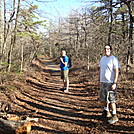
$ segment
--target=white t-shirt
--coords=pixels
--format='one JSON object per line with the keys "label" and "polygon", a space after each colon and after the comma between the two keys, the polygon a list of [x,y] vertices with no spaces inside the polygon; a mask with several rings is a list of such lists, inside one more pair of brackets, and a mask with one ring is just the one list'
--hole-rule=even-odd
{"label": "white t-shirt", "polygon": [[120,65],[117,58],[115,56],[111,55],[110,57],[104,56],[101,58],[99,66],[100,68],[100,82],[109,83],[113,83],[114,81],[114,69],[119,68],[120,68]]}

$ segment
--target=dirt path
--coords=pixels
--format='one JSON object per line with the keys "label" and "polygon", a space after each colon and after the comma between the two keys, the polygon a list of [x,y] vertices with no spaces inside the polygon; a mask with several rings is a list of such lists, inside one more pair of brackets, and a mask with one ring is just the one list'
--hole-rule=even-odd
{"label": "dirt path", "polygon": [[[41,61],[45,66],[45,72],[49,72],[50,74],[44,82],[42,81],[37,80],[37,76],[36,78],[36,82],[35,83],[33,79],[29,80],[29,83],[32,88],[28,90],[24,90],[23,93],[24,96],[18,97],[17,100],[21,102],[25,107],[26,108],[34,110],[38,110],[37,117],[40,118],[39,122],[33,128],[32,133],[35,134],[78,134],[76,133],[85,134],[89,133],[93,130],[88,127],[93,119],[93,125],[95,125],[94,119],[95,115],[92,114],[94,113],[98,113],[97,107],[92,106],[95,100],[96,102],[96,97],[92,98],[92,96],[89,96],[89,92],[83,89],[81,85],[79,84],[70,84],[70,93],[65,93],[60,90],[62,82],[60,78],[60,71],[58,66],[53,63],[50,59],[46,58],[45,58]],[[90,105],[90,110],[89,108]]]}
{"label": "dirt path", "polygon": [[113,125],[105,124],[104,122],[100,121],[97,120],[98,116],[100,115],[102,110],[100,102],[98,100],[98,89],[95,85],[91,83],[88,85],[84,85],[80,83],[77,84],[72,82],[78,76],[70,76],[70,93],[65,93],[61,91],[60,90],[62,82],[60,78],[60,71],[58,66],[54,64],[54,62],[48,58],[46,58],[42,60],[42,62],[46,66],[45,71],[49,72],[50,73],[50,77],[49,78],[45,83],[41,83],[35,87],[34,88],[35,84],[33,84],[34,90],[30,96],[27,96],[30,98],[29,102],[31,103],[33,99],[35,103],[32,103],[32,107],[38,109],[39,111],[37,115],[41,118],[39,123],[36,128],[34,126],[35,131],[33,131],[33,134],[37,133],[38,134],[79,134],[106,133],[133,133],[133,124],[132,120],[134,119],[133,116],[132,112],[128,107],[128,111],[126,111],[126,113],[121,114],[123,111],[122,107],[118,108],[119,114],[120,112],[119,118],[122,120]]}
{"label": "dirt path", "polygon": [[[87,106],[89,101],[94,101],[88,96],[88,92],[83,89],[79,89],[79,85],[74,84],[70,84],[70,93],[65,93],[60,90],[62,82],[60,78],[60,71],[59,67],[52,62],[49,58],[46,58],[42,60],[46,67],[45,66],[45,71],[50,73],[51,74],[49,78],[46,82],[39,84],[35,86],[35,84],[32,85],[35,89],[28,94],[28,99],[30,98],[29,102],[31,103],[33,108],[38,109],[38,113],[37,114],[40,119],[39,124],[38,122],[37,127],[34,127],[33,133],[42,134],[50,134],[54,133],[61,134],[73,134],[77,133],[84,134],[89,133],[89,128],[86,128],[91,120],[92,119],[90,115],[91,113],[95,112],[95,110],[91,111],[89,111]],[[37,102],[32,103],[33,99],[34,101],[36,100]],[[37,98],[35,97],[38,96]],[[95,97],[94,100],[96,99]]]}
{"label": "dirt path", "polygon": [[101,113],[101,105],[98,100],[98,90],[97,86],[91,83],[86,85],[81,83],[74,83],[77,76],[70,75],[70,93],[65,93],[60,90],[62,82],[60,78],[60,70],[58,66],[52,60],[48,58],[43,58],[34,63],[34,67],[36,67],[38,71],[34,74],[27,76],[26,81],[26,85],[21,87],[21,92],[16,92],[15,95],[8,95],[5,97],[10,98],[13,107],[15,107],[14,111],[22,113],[33,110],[37,110],[37,114],[33,117],[39,118],[39,121],[36,123],[34,123],[31,134],[111,134],[118,133],[118,134],[122,133],[126,134],[133,133],[134,121],[133,122],[134,117],[133,114],[134,110],[130,108],[134,105],[129,105],[126,110],[125,107],[128,105],[121,102],[118,107],[119,116],[120,120],[114,125],[110,125],[96,119]]}

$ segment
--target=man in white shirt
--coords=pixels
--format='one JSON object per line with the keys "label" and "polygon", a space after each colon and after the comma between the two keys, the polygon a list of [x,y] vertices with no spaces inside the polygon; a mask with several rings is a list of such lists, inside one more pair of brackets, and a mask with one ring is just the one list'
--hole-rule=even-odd
{"label": "man in white shirt", "polygon": [[[101,101],[103,102],[104,106],[103,114],[99,117],[104,119],[109,118],[111,117],[111,119],[107,121],[111,124],[113,124],[118,121],[118,118],[116,112],[116,95],[117,85],[117,81],[119,73],[119,70],[120,66],[118,60],[115,56],[111,55],[112,51],[112,47],[110,45],[106,45],[104,48],[105,52],[105,56],[102,57],[100,61],[99,68],[99,74],[100,90],[100,94],[99,96]],[[112,117],[109,109],[109,104],[111,104],[112,112]]]}

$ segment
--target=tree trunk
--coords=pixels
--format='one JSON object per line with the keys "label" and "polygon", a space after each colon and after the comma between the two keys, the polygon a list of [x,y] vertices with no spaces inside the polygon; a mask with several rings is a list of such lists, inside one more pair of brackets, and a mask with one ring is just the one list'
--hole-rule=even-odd
{"label": "tree trunk", "polygon": [[90,66],[89,67],[90,60],[89,62],[90,57],[89,54],[89,50],[88,50],[87,63],[87,69],[89,72]]}
{"label": "tree trunk", "polygon": [[52,57],[52,46],[50,44],[49,52],[49,56]]}
{"label": "tree trunk", "polygon": [[20,69],[22,73],[23,68],[24,56],[23,57],[24,50],[24,46],[22,42],[21,45],[21,69]]}
{"label": "tree trunk", "polygon": [[[13,18],[15,14],[15,7],[14,7],[12,12],[8,21],[7,22],[6,11],[6,7],[7,9],[6,5],[6,1],[4,0],[4,23],[3,27],[4,25],[3,36],[3,41],[1,45],[1,54],[2,56],[1,63],[3,59],[4,60],[6,56],[6,46],[7,42],[8,34],[10,30],[10,26],[12,21],[13,21]],[[14,3],[15,5],[15,2]]]}
{"label": "tree trunk", "polygon": [[30,134],[31,128],[31,122],[29,121],[22,121],[24,120],[16,121],[10,120],[0,119],[0,133],[7,134],[19,134],[23,133]]}
{"label": "tree trunk", "polygon": [[133,22],[134,22],[131,9],[130,2],[127,4],[129,11],[130,20],[129,31],[129,37],[130,51],[130,61],[132,65],[133,63],[133,52],[132,54],[133,46],[133,42],[132,44],[133,36]]}
{"label": "tree trunk", "polygon": [[110,1],[110,12],[109,10],[110,14],[110,23],[108,37],[108,44],[112,43],[111,42],[111,37],[112,29],[113,17],[113,12],[112,5],[113,1],[111,0]]}
{"label": "tree trunk", "polygon": [[[124,12],[121,13],[122,19],[122,24],[123,22],[122,27],[122,33],[123,37],[122,35],[123,42],[126,37],[125,24],[125,17]],[[122,3],[121,6],[122,8]]]}
{"label": "tree trunk", "polygon": [[1,63],[4,57],[4,49],[6,45],[6,4],[5,0],[4,1],[4,14],[3,12],[4,18],[4,33],[3,31],[4,35],[4,39],[2,44],[1,45],[1,54],[2,56]]}
{"label": "tree trunk", "polygon": [[132,65],[134,63],[133,60],[133,51],[132,53],[133,49],[133,42],[132,44],[133,38],[133,24],[134,20],[132,15],[131,2],[132,1],[125,2],[126,6],[127,5],[129,12],[130,21],[129,26],[129,45],[128,49],[127,60],[126,71],[130,70],[129,69],[130,64],[129,66],[130,62]]}
{"label": "tree trunk", "polygon": [[38,47],[33,53],[32,59],[31,59],[30,63],[32,63],[32,61],[37,59],[37,55]]}
{"label": "tree trunk", "polygon": [[[5,112],[5,108],[6,108],[8,104],[4,104],[3,102],[1,109],[4,112],[0,112],[0,134],[23,134],[21,133],[25,134],[23,133],[28,134],[30,134],[31,130],[32,122],[38,122],[38,118],[33,118],[33,116],[35,116],[38,111],[30,111],[30,115],[19,116],[14,114],[7,114],[9,111],[6,110]],[[30,116],[32,117],[29,117]]]}
{"label": "tree trunk", "polygon": [[[11,38],[11,42],[10,49],[8,55],[8,71],[9,73],[11,69],[12,59],[12,54],[13,48],[16,42],[16,38],[17,28],[18,18],[20,6],[20,0],[18,0],[18,4],[16,16],[15,23],[15,25],[12,37]],[[15,9],[15,5],[14,6],[14,11]],[[14,3],[15,4],[15,0]]]}

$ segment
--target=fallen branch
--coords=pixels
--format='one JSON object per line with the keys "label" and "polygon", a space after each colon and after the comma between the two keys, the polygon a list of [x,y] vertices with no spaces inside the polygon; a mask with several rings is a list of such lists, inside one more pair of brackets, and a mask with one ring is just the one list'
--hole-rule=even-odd
{"label": "fallen branch", "polygon": [[10,120],[0,119],[0,129],[1,133],[8,134],[20,134],[25,132],[26,134],[30,134],[31,128],[31,122],[29,121],[21,121],[23,120],[18,121],[14,121]]}
{"label": "fallen branch", "polygon": [[7,115],[3,114],[5,115],[1,118],[0,119],[0,133],[5,134],[20,134],[24,133],[26,134],[30,134],[31,130],[32,122],[37,122],[38,120],[38,118],[36,118],[26,117],[25,120],[22,120],[22,117],[16,116],[18,115],[8,114]]}

